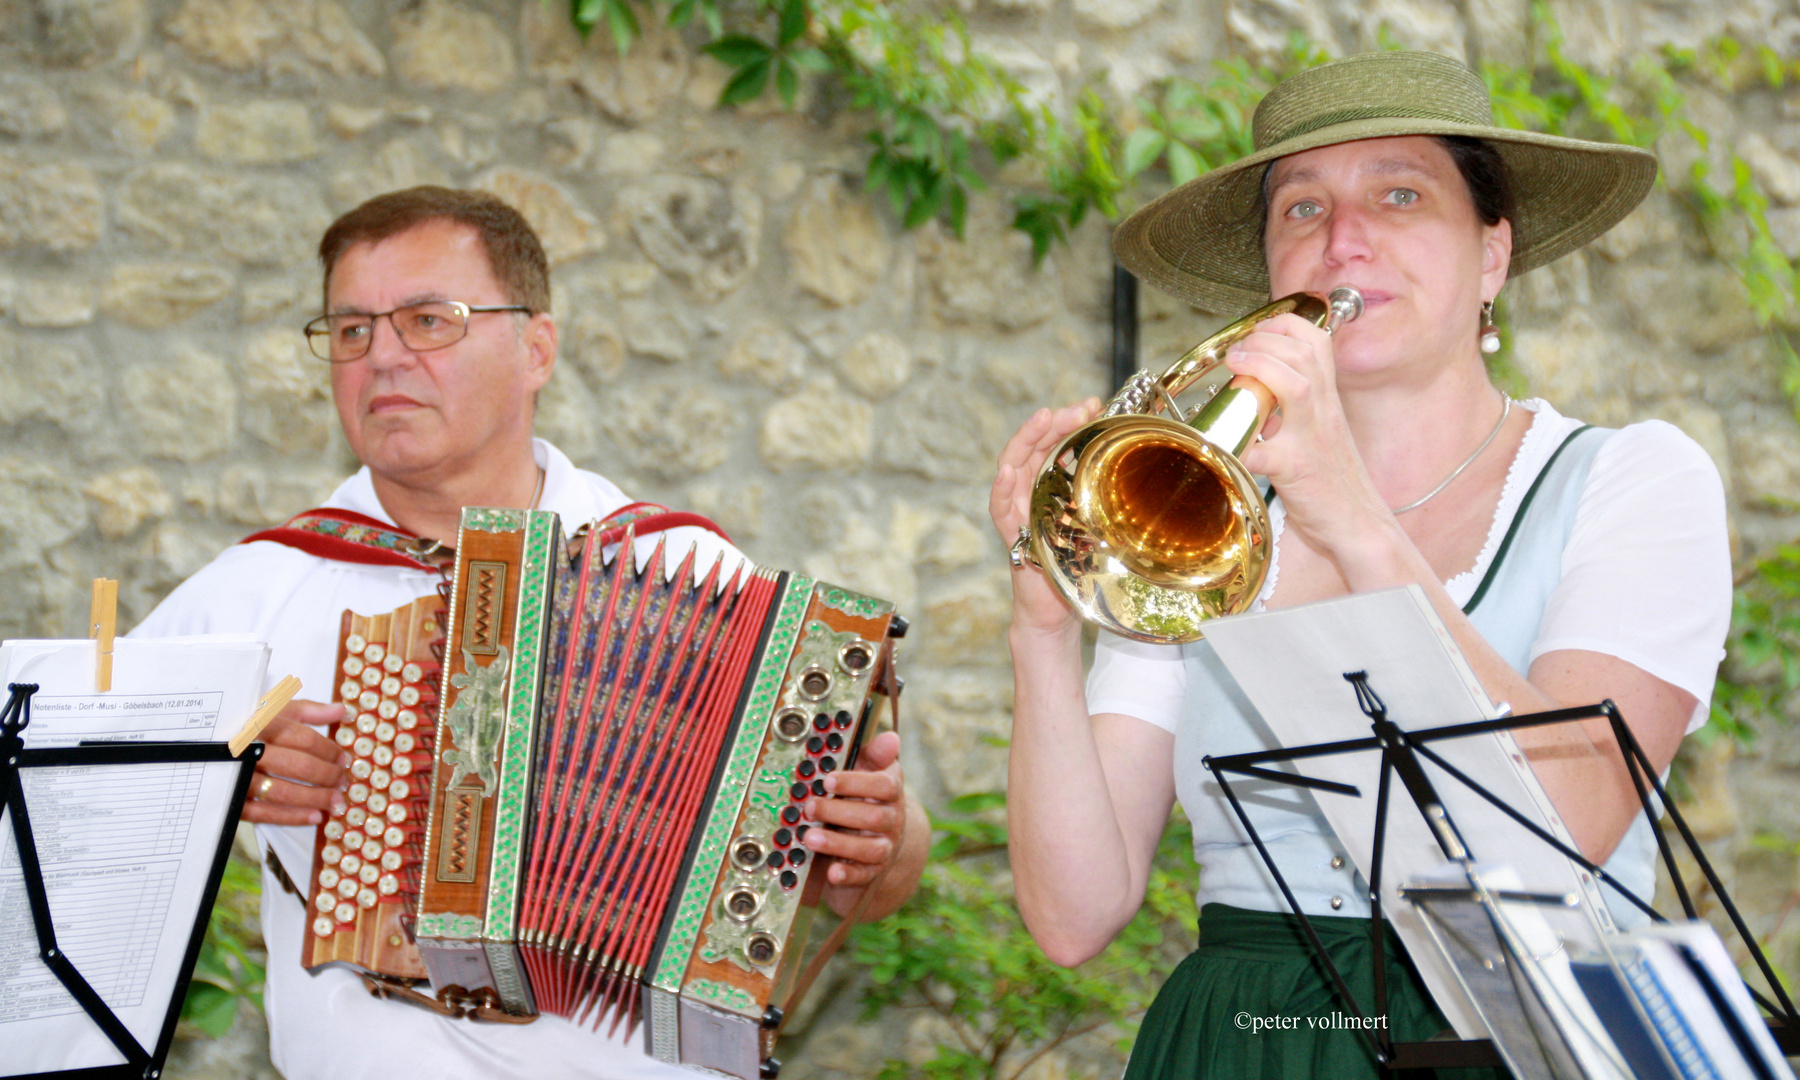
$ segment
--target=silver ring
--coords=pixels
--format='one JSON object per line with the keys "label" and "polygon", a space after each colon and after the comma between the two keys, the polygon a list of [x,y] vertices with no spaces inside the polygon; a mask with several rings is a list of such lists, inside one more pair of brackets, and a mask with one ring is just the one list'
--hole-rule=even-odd
{"label": "silver ring", "polygon": [[1023,568],[1027,557],[1026,548],[1030,540],[1030,528],[1021,526],[1018,532],[1018,537],[1009,549],[1009,557],[1010,565],[1015,569]]}

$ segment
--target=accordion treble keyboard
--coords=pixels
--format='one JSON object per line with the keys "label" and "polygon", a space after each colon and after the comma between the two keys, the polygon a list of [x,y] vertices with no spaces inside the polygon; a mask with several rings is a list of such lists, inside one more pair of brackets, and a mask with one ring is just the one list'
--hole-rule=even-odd
{"label": "accordion treble keyboard", "polygon": [[428,813],[440,665],[433,648],[441,648],[443,601],[432,595],[384,615],[343,614],[333,699],[347,706],[344,718],[329,733],[351,758],[345,811],[332,813],[318,828],[310,885],[310,918],[303,962],[306,967],[342,960],[375,972],[405,978],[423,978],[426,973],[409,930],[418,891],[424,826]]}

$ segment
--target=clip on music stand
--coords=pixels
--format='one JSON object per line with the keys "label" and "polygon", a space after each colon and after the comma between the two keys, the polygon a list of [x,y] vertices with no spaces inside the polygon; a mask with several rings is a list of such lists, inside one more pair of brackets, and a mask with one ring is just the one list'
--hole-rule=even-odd
{"label": "clip on music stand", "polygon": [[[27,749],[22,734],[30,722],[30,701],[38,684],[14,683],[8,685],[10,696],[0,711],[0,803],[9,811],[40,958],[124,1058],[125,1063],[23,1075],[74,1080],[158,1080],[169,1052],[179,1016],[231,848],[244,799],[263,746],[252,743],[241,756],[233,755],[226,742],[192,742],[84,743],[80,746]],[[167,1010],[154,1047],[146,1049],[83,976],[58,943],[38,851],[33,837],[21,774],[25,769],[82,766],[165,764],[175,763],[237,763],[240,768]]]}
{"label": "clip on music stand", "polygon": [[[1667,837],[1657,823],[1657,806],[1663,807],[1780,1005],[1749,988],[1756,1003],[1768,1013],[1769,1030],[1785,1055],[1800,1054],[1800,1015],[1678,808],[1669,797],[1655,769],[1611,699],[1596,704],[1406,732],[1388,718],[1383,702],[1368,685],[1366,671],[1345,673],[1374,732],[1370,737],[1224,756],[1203,758],[1288,904],[1339,1000],[1359,1022],[1362,1034],[1383,1071],[1498,1066],[1507,1064],[1490,1039],[1393,1042],[1385,1024],[1378,1029],[1363,1023],[1365,1017],[1229,783],[1226,773],[1359,798],[1362,790],[1352,785],[1271,769],[1263,766],[1339,754],[1380,750],[1381,762],[1376,799],[1376,821],[1370,871],[1371,947],[1374,964],[1374,1015],[1386,1018],[1388,1010],[1380,882],[1391,778],[1397,775],[1447,858],[1466,865],[1474,857],[1419,762],[1424,758],[1612,889],[1656,922],[1669,920],[1602,868],[1498,798],[1431,749],[1430,743],[1601,716],[1608,719],[1686,918],[1700,918]],[[1491,898],[1529,902],[1561,902],[1563,898],[1498,892]]]}

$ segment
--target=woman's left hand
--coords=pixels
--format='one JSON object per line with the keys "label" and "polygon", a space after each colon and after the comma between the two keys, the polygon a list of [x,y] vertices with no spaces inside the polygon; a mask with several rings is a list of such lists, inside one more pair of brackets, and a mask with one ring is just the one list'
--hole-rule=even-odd
{"label": "woman's left hand", "polygon": [[1388,514],[1363,463],[1338,397],[1332,335],[1297,315],[1285,314],[1266,321],[1226,353],[1225,364],[1235,375],[1251,378],[1267,387],[1280,409],[1264,427],[1262,440],[1252,442],[1240,457],[1248,471],[1268,478],[1286,505],[1288,524],[1318,551],[1333,552],[1339,542],[1361,535],[1369,516]]}

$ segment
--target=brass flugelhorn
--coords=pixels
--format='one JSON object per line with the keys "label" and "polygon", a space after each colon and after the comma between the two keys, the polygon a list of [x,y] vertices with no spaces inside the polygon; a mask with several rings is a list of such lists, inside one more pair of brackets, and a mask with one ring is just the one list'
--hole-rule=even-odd
{"label": "brass flugelhorn", "polygon": [[1166,644],[1200,640],[1205,620],[1247,610],[1261,590],[1269,565],[1271,537],[1267,505],[1237,456],[1261,430],[1274,403],[1266,388],[1247,378],[1234,378],[1188,417],[1176,397],[1217,369],[1228,349],[1269,318],[1293,312],[1330,332],[1361,315],[1364,300],[1358,290],[1344,285],[1324,297],[1311,293],[1290,294],[1240,318],[1187,352],[1159,377],[1143,370],[1130,378],[1097,418],[1074,432],[1053,449],[1035,479],[1028,522],[1011,551],[1015,567],[1027,560],[1038,566],[1084,619],[1133,639]]}

